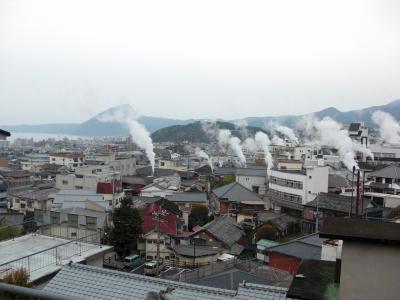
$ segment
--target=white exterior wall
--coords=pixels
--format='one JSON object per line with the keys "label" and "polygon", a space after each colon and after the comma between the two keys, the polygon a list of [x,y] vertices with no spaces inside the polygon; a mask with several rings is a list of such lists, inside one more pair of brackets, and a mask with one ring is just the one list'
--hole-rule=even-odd
{"label": "white exterior wall", "polygon": [[291,180],[295,181],[302,182],[304,188],[300,189],[291,187],[283,186],[269,182],[269,186],[270,190],[278,191],[289,194],[301,196],[302,198],[302,205],[304,205],[313,200],[314,200],[317,195],[322,192],[327,193],[328,191],[328,185],[329,167],[325,166],[323,167],[310,167],[306,169],[306,175],[297,173],[292,173],[284,172],[277,170],[271,170],[271,176],[287,180]]}
{"label": "white exterior wall", "polygon": [[97,182],[109,182],[114,179],[119,180],[121,179],[121,173],[112,171],[109,166],[85,166],[76,169],[74,174],[65,174],[67,175],[59,174],[56,175],[56,188],[61,189],[74,189],[97,190]]}
{"label": "white exterior wall", "polygon": [[266,177],[262,176],[250,176],[240,175],[236,175],[236,181],[251,191],[253,186],[258,186],[259,188],[259,193],[257,194],[264,195],[265,195],[266,189]]}
{"label": "white exterior wall", "polygon": [[279,191],[285,193],[301,196],[302,198],[302,202],[304,202],[305,196],[305,192],[304,185],[305,187],[306,176],[302,174],[295,174],[282,172],[275,170],[271,170],[271,172],[270,176],[278,177],[278,178],[296,181],[304,183],[303,184],[303,189],[300,189],[283,186],[279,185],[269,182],[269,189]]}
{"label": "white exterior wall", "polygon": [[300,160],[311,159],[313,154],[312,147],[308,146],[298,146],[294,148],[294,160]]}
{"label": "white exterior wall", "polygon": [[69,168],[74,170],[76,168],[84,165],[84,161],[83,157],[80,157],[76,158],[77,160],[78,161],[74,161],[74,158],[70,157],[59,156],[55,155],[50,155],[49,158],[49,163],[51,164],[55,164],[65,166]]}
{"label": "white exterior wall", "polygon": [[303,205],[315,199],[318,194],[322,192],[327,194],[328,190],[329,167],[326,166],[322,167],[315,167],[306,169],[307,174],[306,177],[306,184],[303,188],[306,196],[303,200]]}

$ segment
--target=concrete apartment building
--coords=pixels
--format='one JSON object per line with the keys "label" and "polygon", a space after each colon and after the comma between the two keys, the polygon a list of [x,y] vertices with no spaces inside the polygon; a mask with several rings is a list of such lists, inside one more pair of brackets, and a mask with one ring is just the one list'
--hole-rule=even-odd
{"label": "concrete apartment building", "polygon": [[316,166],[298,167],[301,165],[297,162],[290,163],[290,161],[284,161],[286,162],[278,163],[277,169],[272,169],[269,180],[269,189],[267,203],[271,209],[280,210],[287,213],[291,212],[300,216],[304,205],[315,199],[320,192],[328,193],[328,187],[329,167],[322,164]]}
{"label": "concrete apartment building", "polygon": [[112,180],[121,181],[121,173],[107,165],[89,165],[76,168],[74,173],[61,174],[57,174],[56,179],[56,188],[61,189],[75,189],[96,190],[98,182],[111,182]]}
{"label": "concrete apartment building", "polygon": [[36,153],[34,154],[28,154],[24,157],[20,159],[20,162],[22,170],[27,171],[31,171],[35,172],[39,166],[41,166],[49,163],[49,155],[47,154],[40,154]]}
{"label": "concrete apartment building", "polygon": [[68,167],[69,169],[73,170],[84,165],[84,156],[82,153],[76,152],[57,152],[55,153],[50,153],[49,156],[49,163],[51,164],[55,164]]}
{"label": "concrete apartment building", "polygon": [[128,153],[124,154],[118,154],[113,152],[111,153],[107,153],[97,154],[95,157],[95,161],[97,164],[101,164],[109,167],[113,170],[120,173],[122,177],[123,176],[131,176],[136,174],[136,158]]}

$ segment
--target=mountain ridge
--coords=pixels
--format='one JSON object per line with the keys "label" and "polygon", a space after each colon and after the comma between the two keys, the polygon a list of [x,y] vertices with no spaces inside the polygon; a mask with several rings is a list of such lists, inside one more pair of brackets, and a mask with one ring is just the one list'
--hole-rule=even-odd
{"label": "mountain ridge", "polygon": [[[53,134],[63,134],[81,136],[126,136],[128,132],[127,128],[116,122],[102,123],[95,116],[82,123],[71,123],[28,125],[1,126],[2,129],[13,132]],[[341,123],[348,123],[358,121],[364,122],[366,126],[375,127],[371,119],[371,113],[377,110],[381,110],[392,114],[395,119],[400,120],[400,99],[389,102],[385,105],[372,106],[360,109],[347,111],[343,112],[334,107],[329,107],[311,114],[318,118],[329,117]],[[171,126],[184,125],[200,121],[202,119],[190,119],[184,120],[159,117],[145,116],[139,116],[138,121],[144,125],[150,133],[154,133],[158,130]],[[246,120],[249,126],[262,127],[270,122],[278,123],[293,128],[304,115],[284,115],[282,116],[248,117],[240,120]],[[231,120],[227,122],[235,122],[235,120]]]}

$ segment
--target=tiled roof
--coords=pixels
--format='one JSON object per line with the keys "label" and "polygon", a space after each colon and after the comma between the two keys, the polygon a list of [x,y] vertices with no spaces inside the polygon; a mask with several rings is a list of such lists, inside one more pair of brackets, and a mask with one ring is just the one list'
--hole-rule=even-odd
{"label": "tiled roof", "polygon": [[241,284],[237,291],[227,290],[196,285],[150,277],[135,274],[103,269],[84,265],[75,264],[70,266],[65,266],[47,285],[44,290],[60,295],[88,299],[104,300],[108,299],[121,300],[143,300],[149,292],[155,292],[166,291],[168,288],[173,291],[168,294],[169,299],[197,300],[201,299],[216,300],[234,299],[235,300],[247,300],[251,299],[258,300],[277,300],[286,299],[286,293],[288,289],[263,285],[246,283],[245,285]]}
{"label": "tiled roof", "polygon": [[399,167],[395,165],[391,165],[389,166],[384,168],[377,171],[373,172],[368,175],[371,177],[382,177],[386,178],[399,179],[400,177],[400,167]]}
{"label": "tiled roof", "polygon": [[240,168],[236,170],[236,175],[243,176],[250,176],[265,177],[266,179],[267,173],[267,168]]}
{"label": "tiled roof", "polygon": [[327,239],[319,238],[318,234],[313,234],[303,237],[297,239],[277,246],[271,247],[266,250],[269,252],[275,252],[290,256],[299,258],[304,259],[313,259],[320,260],[321,256],[322,244]]}
{"label": "tiled roof", "polygon": [[233,217],[226,215],[216,218],[208,224],[204,225],[202,229],[207,231],[221,241],[225,243],[228,247],[232,247],[239,240],[240,240],[244,233],[239,224],[238,225]]}
{"label": "tiled roof", "polygon": [[218,188],[214,189],[213,192],[219,199],[227,199],[228,201],[240,203],[242,201],[262,201],[262,200],[259,195],[249,190],[245,187],[237,182],[233,182],[233,183],[228,184]]}
{"label": "tiled roof", "polygon": [[400,243],[400,224],[390,222],[372,221],[354,218],[325,218],[320,236],[325,237],[341,239],[346,240],[346,239],[355,240],[383,241],[396,243]]}
{"label": "tiled roof", "polygon": [[312,201],[308,202],[305,206],[312,207],[316,208],[318,205],[319,209],[321,209],[330,210],[340,212],[349,212],[351,204],[351,198],[352,197],[335,194],[329,193],[321,193]]}

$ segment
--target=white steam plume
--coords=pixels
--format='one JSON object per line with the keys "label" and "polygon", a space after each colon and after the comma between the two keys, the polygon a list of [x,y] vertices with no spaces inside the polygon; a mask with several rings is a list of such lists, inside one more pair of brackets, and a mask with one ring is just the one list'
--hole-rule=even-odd
{"label": "white steam plume", "polygon": [[247,138],[249,135],[248,128],[247,130],[248,122],[246,120],[242,119],[240,120],[235,120],[234,123],[237,128],[239,128],[242,138]]}
{"label": "white steam plume", "polygon": [[269,146],[271,143],[269,137],[264,133],[260,131],[258,132],[257,132],[255,136],[255,140],[256,144],[260,146],[263,149],[268,172],[269,174],[269,170],[273,167],[273,161],[272,156],[269,150]]}
{"label": "white steam plume", "polygon": [[195,150],[195,154],[198,156],[207,160],[208,164],[210,166],[212,173],[213,171],[213,165],[209,156],[206,152],[197,147]]}
{"label": "white steam plume", "polygon": [[233,137],[230,131],[226,129],[223,129],[218,131],[218,140],[221,146],[229,146],[235,153],[238,156],[240,161],[243,166],[246,166],[246,160],[241,147],[241,142],[239,138],[235,137]]}
{"label": "white steam plume", "polygon": [[275,130],[286,136],[290,141],[296,144],[299,144],[299,141],[294,132],[291,128],[285,126],[279,125],[275,125]]}
{"label": "white steam plume", "polygon": [[253,153],[257,152],[258,148],[258,147],[254,139],[249,137],[250,138],[248,138],[242,143],[242,147],[244,147],[249,150],[249,151]]}
{"label": "white steam plume", "polygon": [[323,118],[325,119],[315,121],[314,125],[317,131],[318,140],[318,144],[330,147],[337,148],[339,156],[342,161],[347,168],[352,171],[353,167],[358,168],[358,165],[354,158],[355,157],[354,146],[353,142],[349,136],[347,130],[342,130],[340,125],[332,119],[328,117]]}
{"label": "white steam plume", "polygon": [[379,130],[381,138],[386,142],[390,144],[400,144],[400,127],[399,123],[395,120],[393,116],[388,113],[381,111],[375,111],[372,115],[372,120],[375,124],[379,126]]}
{"label": "white steam plume", "polygon": [[355,141],[353,141],[353,146],[354,150],[359,152],[363,154],[364,156],[369,157],[373,160],[374,160],[374,156],[371,150],[365,147],[365,145],[361,145],[361,144]]}
{"label": "white steam plume", "polygon": [[285,144],[284,140],[276,135],[275,134],[272,138],[272,144],[275,145],[280,146],[284,146]]}
{"label": "white steam plume", "polygon": [[144,126],[137,121],[138,116],[132,108],[131,106],[126,104],[126,105],[116,107],[104,112],[97,116],[97,119],[101,122],[117,122],[127,127],[132,138],[135,144],[141,148],[145,150],[146,155],[150,162],[152,169],[154,174],[155,154],[153,148],[152,140],[149,133]]}

